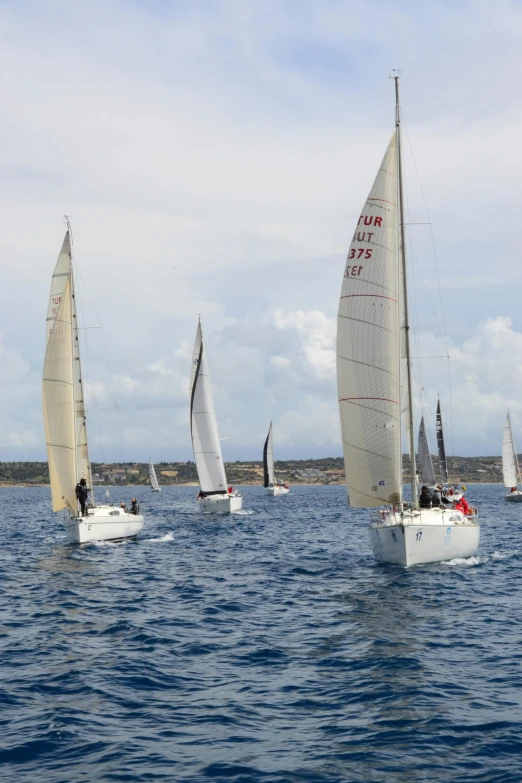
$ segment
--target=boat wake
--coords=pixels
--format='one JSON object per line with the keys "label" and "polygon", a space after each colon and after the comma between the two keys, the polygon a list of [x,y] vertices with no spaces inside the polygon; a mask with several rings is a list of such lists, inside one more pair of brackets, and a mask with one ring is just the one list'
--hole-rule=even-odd
{"label": "boat wake", "polygon": [[173,532],[170,532],[161,537],[145,539],[148,542],[167,542],[172,541],[174,540],[174,536]]}
{"label": "boat wake", "polygon": [[448,566],[472,566],[485,564],[491,561],[497,561],[506,560],[514,557],[518,557],[518,550],[500,551],[496,550],[490,555],[483,555],[473,556],[466,558],[456,558],[444,562],[443,565]]}

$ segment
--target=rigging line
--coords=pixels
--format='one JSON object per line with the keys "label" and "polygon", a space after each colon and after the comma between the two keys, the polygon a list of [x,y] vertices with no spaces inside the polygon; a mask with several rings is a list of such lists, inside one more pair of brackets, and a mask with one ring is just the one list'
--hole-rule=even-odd
{"label": "rigging line", "polygon": [[[454,448],[454,437],[453,422],[452,399],[451,369],[450,357],[448,354],[448,377],[449,391],[450,413],[450,422],[451,444],[451,450],[452,454],[451,457],[453,460],[453,468],[455,474],[455,461],[454,457],[455,453]],[[450,480],[449,467],[449,460],[447,457],[448,465],[448,481]]]}
{"label": "rigging line", "polygon": [[[121,425],[119,413],[119,407],[117,402],[113,375],[105,338],[105,331],[102,325],[93,300],[88,294],[88,290],[79,270],[78,271],[79,276],[84,289],[87,295],[87,298],[93,310],[95,317],[98,322],[101,332],[103,349],[108,372],[109,373],[111,392],[115,405],[118,436],[120,450],[120,454],[122,465],[125,461],[125,457],[122,438]],[[103,455],[103,444],[101,448]],[[103,460],[105,463],[105,456],[103,456]]]}

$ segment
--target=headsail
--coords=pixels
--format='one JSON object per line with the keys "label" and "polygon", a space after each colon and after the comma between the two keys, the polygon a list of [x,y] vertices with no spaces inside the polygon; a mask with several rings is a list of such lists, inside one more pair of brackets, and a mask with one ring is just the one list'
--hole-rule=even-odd
{"label": "headsail", "polygon": [[153,463],[151,458],[150,457],[149,468],[149,476],[151,485],[153,490],[158,490],[160,489],[158,481],[156,475]]}
{"label": "headsail", "polygon": [[436,422],[436,429],[440,471],[441,475],[441,481],[446,484],[448,480],[448,475],[444,439],[440,403],[440,398],[437,405]]}
{"label": "headsail", "polygon": [[264,487],[274,486],[275,482],[275,475],[274,464],[273,447],[272,422],[270,422],[268,434],[264,444],[263,457],[264,481]]}
{"label": "headsail", "polygon": [[422,415],[419,428],[418,441],[418,467],[420,476],[423,483],[433,485],[435,482],[435,478],[433,466],[431,458],[425,425],[424,418]]}
{"label": "headsail", "polygon": [[48,457],[53,510],[58,511],[67,507],[72,513],[76,512],[77,504],[75,489],[77,480],[76,473],[76,449],[72,334],[71,278],[69,274],[47,343],[43,371],[43,414]]}
{"label": "headsail", "polygon": [[71,259],[70,236],[69,231],[67,231],[64,238],[61,250],[56,263],[52,278],[46,322],[46,342],[51,332],[61,301],[62,296],[70,274],[71,268]]}
{"label": "headsail", "polygon": [[510,420],[509,411],[508,411],[504,427],[502,453],[503,477],[505,487],[510,488],[518,486],[520,472],[518,462],[518,458],[515,447]]}
{"label": "headsail", "polygon": [[212,392],[204,343],[202,333],[201,323],[199,321],[192,360],[192,365],[190,389],[190,410],[192,443],[201,489],[206,494],[215,494],[227,492],[227,484],[217,426]]}
{"label": "headsail", "polygon": [[337,344],[337,380],[346,478],[350,504],[357,507],[370,507],[399,501],[402,493],[400,412],[401,400],[399,373],[400,350],[399,327],[399,273],[398,240],[399,223],[397,203],[398,185],[397,130],[392,137],[373,186],[362,211],[350,248],[343,281],[338,317]]}

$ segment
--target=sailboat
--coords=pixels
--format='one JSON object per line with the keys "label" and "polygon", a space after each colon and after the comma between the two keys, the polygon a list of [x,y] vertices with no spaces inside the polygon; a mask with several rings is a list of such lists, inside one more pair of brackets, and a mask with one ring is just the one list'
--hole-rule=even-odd
{"label": "sailboat", "polygon": [[[374,183],[357,224],[345,267],[338,316],[337,347],[337,380],[346,480],[350,506],[355,507],[381,508],[373,513],[369,526],[370,540],[375,557],[381,561],[405,566],[471,556],[478,548],[481,527],[473,520],[468,520],[458,509],[419,508],[417,493],[412,393],[412,373],[409,330],[406,249],[403,202],[399,78],[395,75],[396,109],[396,126]],[[405,429],[411,460],[411,503],[403,501],[401,431]]]}
{"label": "sailboat", "polygon": [[[126,513],[123,508],[116,508],[112,505],[97,505],[94,496],[91,467],[89,458],[86,416],[83,394],[82,375],[72,263],[70,226],[67,220],[67,230],[53,275],[46,324],[47,343],[43,369],[43,413],[49,468],[53,511],[66,510],[65,525],[68,542],[81,543],[97,540],[118,540],[134,537],[143,529],[144,516]],[[85,515],[80,515],[76,487],[83,478],[90,489]]]}
{"label": "sailboat", "polygon": [[232,513],[242,509],[242,496],[228,486],[225,471],[219,437],[205,346],[202,331],[201,321],[199,319],[192,361],[190,388],[190,411],[191,433],[194,456],[200,484],[198,499],[201,509],[206,512]]}
{"label": "sailboat", "polygon": [[[437,443],[439,459],[439,466],[441,477],[441,481],[446,488],[448,484],[448,472],[442,420],[441,408],[440,403],[440,398],[438,398],[436,417],[436,425]],[[455,487],[450,487],[446,491],[451,498],[452,502],[458,502],[464,494]]]}
{"label": "sailboat", "polygon": [[152,460],[150,457],[149,468],[149,477],[152,491],[157,492],[162,492],[158,482]]}
{"label": "sailboat", "polygon": [[263,455],[264,486],[269,494],[273,496],[281,496],[289,493],[289,487],[285,484],[280,482],[276,482],[275,475],[273,448],[272,422],[270,422],[268,434],[264,444]]}
{"label": "sailboat", "polygon": [[419,427],[418,440],[418,474],[423,484],[430,486],[435,483],[435,477],[427,436],[424,419],[422,415]]}
{"label": "sailboat", "polygon": [[507,501],[516,502],[522,502],[522,492],[520,488],[521,481],[519,463],[512,432],[510,417],[508,410],[504,427],[502,453],[502,461],[504,486],[512,491],[504,497]]}

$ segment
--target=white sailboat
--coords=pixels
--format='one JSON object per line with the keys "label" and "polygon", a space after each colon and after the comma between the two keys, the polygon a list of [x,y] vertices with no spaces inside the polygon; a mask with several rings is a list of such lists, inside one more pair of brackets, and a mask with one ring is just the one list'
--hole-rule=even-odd
{"label": "white sailboat", "polygon": [[158,482],[152,460],[150,457],[149,468],[149,477],[152,491],[157,492],[162,492]]}
{"label": "white sailboat", "polygon": [[273,496],[281,496],[289,493],[289,489],[288,485],[276,481],[275,474],[273,447],[272,421],[270,423],[268,434],[264,444],[263,457],[264,486],[269,494]]}
{"label": "white sailboat", "polygon": [[521,480],[520,473],[520,469],[511,426],[510,416],[508,411],[504,427],[502,453],[503,479],[505,487],[511,489],[510,493],[505,496],[506,500],[512,502],[522,502],[522,491],[520,491]]}
{"label": "white sailboat", "polygon": [[[43,369],[43,412],[49,468],[53,511],[67,510],[65,524],[68,542],[81,543],[96,540],[118,540],[136,536],[143,529],[144,516],[125,513],[124,509],[116,508],[112,505],[96,505],[93,490],[82,382],[82,376],[70,238],[70,226],[67,220],[68,227],[53,275],[47,317],[47,344]],[[85,479],[90,495],[85,515],[80,516],[76,488],[81,479]]]}
{"label": "white sailboat", "polygon": [[[371,544],[377,560],[405,566],[471,556],[478,549],[480,526],[455,509],[418,507],[415,458],[409,330],[406,254],[402,183],[399,93],[399,81],[396,75],[396,126],[374,184],[363,208],[350,248],[344,274],[338,317],[337,352],[337,380],[346,478],[350,505],[354,507],[385,507],[374,513],[369,526]],[[404,503],[402,493],[401,422],[406,430],[412,468],[411,503]]]}
{"label": "white sailboat", "polygon": [[190,387],[190,413],[192,444],[201,489],[198,495],[198,502],[204,512],[234,513],[242,508],[242,497],[238,492],[228,487],[223,460],[217,425],[208,365],[200,320],[199,319],[193,354]]}

